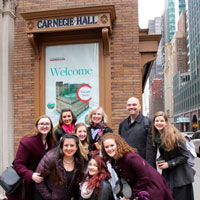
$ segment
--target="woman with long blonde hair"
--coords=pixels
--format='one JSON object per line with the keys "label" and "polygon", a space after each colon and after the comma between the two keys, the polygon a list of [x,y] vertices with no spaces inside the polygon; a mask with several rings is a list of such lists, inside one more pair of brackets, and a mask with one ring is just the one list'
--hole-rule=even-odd
{"label": "woman with long blonde hair", "polygon": [[88,133],[88,129],[86,125],[83,123],[79,123],[77,124],[76,124],[74,132],[75,132],[75,134],[79,139],[79,148],[82,156],[84,160],[84,168],[85,170],[83,171],[86,171],[88,163],[89,149],[88,150],[89,144]]}
{"label": "woman with long blonde hair", "polygon": [[179,132],[177,128],[168,121],[167,114],[162,111],[158,111],[155,115],[153,119],[153,123],[152,134],[153,145],[159,148],[160,156],[157,160],[157,164],[158,168],[162,170],[162,175],[166,180],[170,188],[172,193],[175,200],[194,200],[193,189],[192,183],[194,180],[194,171],[187,162],[189,157],[189,153],[186,147],[186,140],[184,136]]}

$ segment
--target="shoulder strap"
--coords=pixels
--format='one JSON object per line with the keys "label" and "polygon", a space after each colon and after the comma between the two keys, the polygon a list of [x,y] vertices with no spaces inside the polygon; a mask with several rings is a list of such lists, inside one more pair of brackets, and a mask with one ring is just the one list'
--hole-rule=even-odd
{"label": "shoulder strap", "polygon": [[149,119],[145,116],[144,117],[144,123],[143,124],[146,131],[148,131],[148,130],[150,127]]}

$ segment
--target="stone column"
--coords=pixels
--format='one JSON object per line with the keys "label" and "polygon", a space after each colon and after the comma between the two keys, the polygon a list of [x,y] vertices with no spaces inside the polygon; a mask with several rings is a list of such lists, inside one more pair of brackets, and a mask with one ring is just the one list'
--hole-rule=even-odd
{"label": "stone column", "polygon": [[[14,156],[14,145],[13,114],[13,76],[14,54],[14,29],[15,11],[17,4],[17,0],[0,0],[0,58],[0,156],[1,160],[0,165],[0,174],[8,166],[12,163]],[[4,191],[0,186],[0,199],[4,199]]]}

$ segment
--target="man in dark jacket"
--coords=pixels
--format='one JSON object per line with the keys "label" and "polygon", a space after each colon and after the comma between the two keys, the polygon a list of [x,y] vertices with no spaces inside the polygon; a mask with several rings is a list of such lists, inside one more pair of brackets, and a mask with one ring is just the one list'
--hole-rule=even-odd
{"label": "man in dark jacket", "polygon": [[156,167],[156,149],[152,144],[152,120],[146,117],[140,112],[141,106],[139,101],[140,100],[134,97],[132,97],[128,99],[127,104],[127,109],[129,113],[129,117],[122,121],[119,126],[119,133],[131,147],[136,148],[138,151],[139,155],[149,162],[155,169]]}

